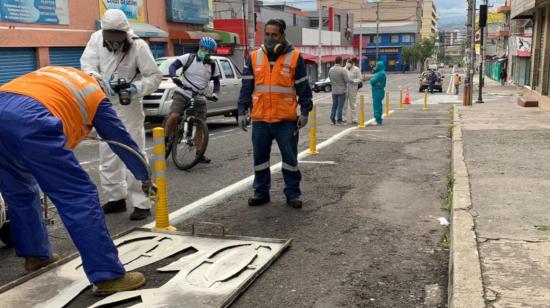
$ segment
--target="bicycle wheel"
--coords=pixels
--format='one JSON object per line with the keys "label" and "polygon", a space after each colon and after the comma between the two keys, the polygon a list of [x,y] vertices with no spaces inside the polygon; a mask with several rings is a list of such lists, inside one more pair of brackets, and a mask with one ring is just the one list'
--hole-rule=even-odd
{"label": "bicycle wheel", "polygon": [[188,120],[187,130],[178,130],[176,134],[174,142],[172,145],[172,159],[177,168],[181,170],[188,170],[197,164],[205,153],[208,143],[208,138],[209,136],[207,124],[202,120],[194,117],[189,117]]}

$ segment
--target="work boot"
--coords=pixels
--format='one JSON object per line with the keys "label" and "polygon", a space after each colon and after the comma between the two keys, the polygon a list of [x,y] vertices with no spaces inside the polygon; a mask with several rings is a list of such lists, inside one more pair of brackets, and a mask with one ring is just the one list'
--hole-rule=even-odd
{"label": "work boot", "polygon": [[115,279],[96,282],[93,286],[92,293],[96,296],[104,296],[112,294],[117,292],[124,291],[128,291],[136,289],[144,285],[145,283],[145,278],[143,274],[139,272],[128,272],[123,276]]}
{"label": "work boot", "polygon": [[302,208],[302,201],[298,198],[294,198],[296,199],[287,199],[287,205],[291,206],[293,208],[297,209]]}
{"label": "work boot", "polygon": [[55,253],[52,253],[52,256],[48,259],[42,259],[38,257],[25,257],[25,270],[28,272],[32,272],[46,266],[59,260],[59,255]]}
{"label": "work boot", "polygon": [[151,213],[150,214],[150,209],[142,209],[135,207],[133,212],[130,216],[130,220],[134,220],[133,221],[146,219]]}
{"label": "work boot", "polygon": [[110,201],[103,205],[103,210],[105,214],[116,213],[125,212],[126,210],[126,203],[125,199],[120,199],[122,200]]}
{"label": "work boot", "polygon": [[266,204],[270,202],[270,197],[268,196],[264,197],[260,197],[254,196],[256,197],[249,198],[248,201],[248,205],[251,206],[258,206]]}
{"label": "work boot", "polygon": [[211,159],[210,159],[203,155],[203,156],[200,158],[199,163],[208,164],[211,162]]}

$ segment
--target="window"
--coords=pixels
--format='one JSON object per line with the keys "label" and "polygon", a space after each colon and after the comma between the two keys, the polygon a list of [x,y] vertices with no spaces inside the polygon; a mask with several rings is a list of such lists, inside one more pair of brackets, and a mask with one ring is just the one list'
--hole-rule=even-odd
{"label": "window", "polygon": [[[372,43],[376,43],[377,41],[377,37],[376,35],[373,35],[369,36],[369,42]],[[382,41],[381,40],[381,37],[380,35],[378,42]]]}
{"label": "window", "polygon": [[402,35],[402,42],[406,43],[410,43],[414,41],[413,40],[412,35]]}
{"label": "window", "polygon": [[231,64],[226,60],[220,60],[221,67],[224,75],[225,75],[225,78],[231,79],[235,78],[235,75],[232,68]]}
{"label": "window", "polygon": [[390,38],[390,42],[393,43],[399,43],[399,35],[391,35]]}

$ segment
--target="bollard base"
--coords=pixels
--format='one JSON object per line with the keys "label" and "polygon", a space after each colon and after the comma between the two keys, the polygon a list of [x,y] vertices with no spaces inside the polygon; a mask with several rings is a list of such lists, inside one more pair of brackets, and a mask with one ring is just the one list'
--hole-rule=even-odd
{"label": "bollard base", "polygon": [[361,124],[356,127],[360,128],[365,128],[366,127],[365,124]]}
{"label": "bollard base", "polygon": [[311,155],[315,155],[319,154],[319,152],[315,150],[313,152],[312,150],[308,150],[307,154]]}
{"label": "bollard base", "polygon": [[155,231],[177,231],[177,229],[176,228],[172,226],[167,226],[169,227],[154,227],[150,230]]}

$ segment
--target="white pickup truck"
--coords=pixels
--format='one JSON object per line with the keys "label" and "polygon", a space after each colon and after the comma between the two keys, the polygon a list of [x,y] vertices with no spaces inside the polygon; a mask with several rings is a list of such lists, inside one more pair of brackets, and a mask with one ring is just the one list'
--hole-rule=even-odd
{"label": "white pickup truck", "polygon": [[[241,85],[241,74],[236,68],[229,58],[217,56],[212,56],[221,73],[220,84],[221,82],[221,90],[218,102],[207,101],[207,117],[222,115],[237,117],[237,106]],[[146,118],[146,122],[162,122],[165,116],[169,114],[172,101],[172,97],[175,87],[169,76],[169,67],[178,57],[164,57],[156,60],[159,67],[163,74],[163,79],[158,89],[149,95],[143,97],[143,106]],[[211,81],[209,92],[213,89]],[[181,67],[177,74],[181,75]]]}

